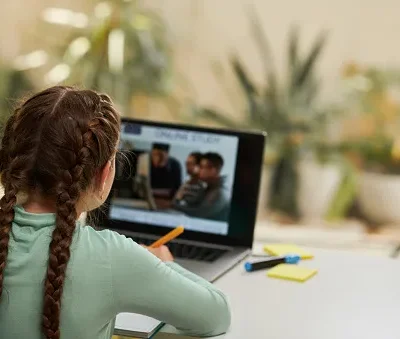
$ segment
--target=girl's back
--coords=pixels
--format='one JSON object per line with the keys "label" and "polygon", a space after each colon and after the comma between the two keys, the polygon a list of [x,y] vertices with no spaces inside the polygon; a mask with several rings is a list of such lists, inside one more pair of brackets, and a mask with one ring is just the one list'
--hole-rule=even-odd
{"label": "girl's back", "polygon": [[[215,335],[226,331],[230,322],[230,314],[225,296],[212,285],[175,264],[167,248],[147,249],[112,231],[97,231],[88,226],[80,227],[76,221],[80,213],[96,208],[103,203],[110,191],[115,172],[115,154],[119,138],[119,118],[109,98],[91,91],[81,91],[66,87],[54,87],[37,94],[18,108],[7,124],[0,152],[0,171],[5,193],[0,202],[0,339],[28,338],[33,339],[104,339],[111,338],[115,316],[121,312],[141,313],[171,324],[189,334],[200,335]],[[27,197],[22,205],[17,205],[17,198],[22,193]]]}
{"label": "girl's back", "polygon": [[[7,338],[14,339],[19,338],[42,339],[43,335],[41,328],[43,316],[41,311],[43,307],[43,289],[48,259],[48,250],[55,223],[55,218],[53,214],[31,214],[26,212],[21,208],[17,206],[9,244],[10,248],[5,275],[2,300],[0,304],[0,338]],[[112,320],[115,316],[114,302],[112,292],[111,266],[110,259],[110,232],[97,232],[90,227],[83,227],[76,230],[71,248],[71,254],[63,287],[63,299],[61,317],[61,332],[64,338],[88,339],[93,338],[110,338],[112,331]]]}

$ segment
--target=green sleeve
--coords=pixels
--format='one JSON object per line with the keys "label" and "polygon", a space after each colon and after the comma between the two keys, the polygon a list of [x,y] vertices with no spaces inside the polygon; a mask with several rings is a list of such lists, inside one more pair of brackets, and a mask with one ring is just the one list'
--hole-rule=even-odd
{"label": "green sleeve", "polygon": [[114,248],[111,254],[111,268],[113,283],[113,290],[116,313],[129,312],[143,314],[157,319],[173,326],[188,335],[201,336],[213,336],[226,332],[230,324],[230,312],[226,296],[213,285],[201,278],[189,272],[175,263],[164,263],[145,249],[130,239],[113,232],[111,242]]}

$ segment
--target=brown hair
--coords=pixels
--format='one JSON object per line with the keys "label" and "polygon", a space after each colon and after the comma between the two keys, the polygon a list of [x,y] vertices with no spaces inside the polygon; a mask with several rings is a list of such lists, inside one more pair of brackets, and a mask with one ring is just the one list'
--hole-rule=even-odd
{"label": "brown hair", "polygon": [[17,108],[6,124],[0,152],[0,164],[1,182],[4,187],[5,193],[0,202],[0,298],[2,292],[4,273],[6,263],[9,239],[18,193],[39,194],[55,202],[56,216],[56,223],[49,248],[49,258],[44,290],[43,320],[42,325],[44,336],[49,339],[57,339],[61,336],[59,328],[62,291],[67,266],[70,256],[70,248],[78,216],[76,206],[81,194],[90,188],[96,175],[115,154],[119,137],[120,119],[109,97],[89,90],[80,90],[69,87],[57,86],[45,90],[33,96]]}

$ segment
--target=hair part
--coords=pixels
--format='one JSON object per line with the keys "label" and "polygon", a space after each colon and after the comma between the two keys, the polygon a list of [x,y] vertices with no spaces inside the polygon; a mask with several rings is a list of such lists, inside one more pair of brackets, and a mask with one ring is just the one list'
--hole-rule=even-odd
{"label": "hair part", "polygon": [[70,250],[77,219],[77,204],[83,193],[90,189],[96,175],[115,154],[119,138],[120,118],[109,97],[89,90],[79,90],[71,87],[57,86],[45,90],[33,96],[20,106],[8,120],[5,130],[0,151],[0,164],[1,181],[6,193],[0,201],[0,299],[3,287],[4,272],[6,265],[11,226],[14,215],[14,208],[17,202],[17,193],[38,194],[54,201],[56,213],[56,224],[49,247],[49,258],[44,287],[44,298],[42,322],[43,333],[47,339],[60,339],[60,315],[65,274],[70,256]]}

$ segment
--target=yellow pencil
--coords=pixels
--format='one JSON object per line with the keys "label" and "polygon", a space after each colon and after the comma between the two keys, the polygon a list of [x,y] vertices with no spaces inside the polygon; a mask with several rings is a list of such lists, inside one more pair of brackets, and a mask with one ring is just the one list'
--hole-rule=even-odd
{"label": "yellow pencil", "polygon": [[184,232],[184,227],[182,226],[178,226],[173,230],[150,245],[151,248],[156,248],[164,245],[168,242],[174,239]]}

